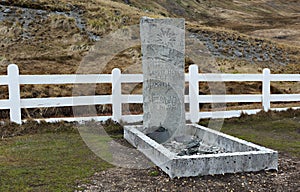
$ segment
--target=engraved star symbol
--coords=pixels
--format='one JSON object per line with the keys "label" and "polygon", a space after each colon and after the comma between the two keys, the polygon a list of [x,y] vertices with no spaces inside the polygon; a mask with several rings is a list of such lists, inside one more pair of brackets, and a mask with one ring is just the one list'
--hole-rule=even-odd
{"label": "engraved star symbol", "polygon": [[170,47],[174,46],[175,40],[176,42],[176,37],[175,33],[170,31],[170,28],[167,29],[161,29],[161,31],[157,36],[157,40],[162,43],[161,44],[165,46]]}

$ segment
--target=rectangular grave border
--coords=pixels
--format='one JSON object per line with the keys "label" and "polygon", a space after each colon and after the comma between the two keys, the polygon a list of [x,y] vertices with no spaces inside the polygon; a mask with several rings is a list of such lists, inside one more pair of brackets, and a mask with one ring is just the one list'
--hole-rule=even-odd
{"label": "rectangular grave border", "polygon": [[163,146],[142,133],[139,129],[142,129],[143,125],[124,126],[124,138],[141,152],[166,173],[168,174],[170,178],[209,175],[243,172],[254,172],[264,170],[278,170],[278,152],[268,148],[260,146],[232,136],[195,124],[189,124],[185,127],[190,130],[194,130],[195,132],[208,134],[217,137],[217,144],[226,147],[225,145],[232,147],[232,150],[236,150],[236,152],[214,154],[210,154],[186,156],[178,156]]}

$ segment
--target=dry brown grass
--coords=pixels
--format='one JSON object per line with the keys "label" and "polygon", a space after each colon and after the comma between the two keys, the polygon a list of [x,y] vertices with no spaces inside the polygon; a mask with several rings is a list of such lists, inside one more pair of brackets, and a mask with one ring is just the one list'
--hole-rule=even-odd
{"label": "dry brown grass", "polygon": [[[300,49],[298,45],[289,43],[298,39],[298,35],[286,33],[288,39],[282,40],[274,38],[284,28],[288,30],[297,30],[296,18],[299,5],[289,2],[289,3],[273,0],[274,4],[269,6],[268,1],[219,1],[215,0],[198,2],[185,0],[169,3],[165,0],[151,1],[131,0],[131,5],[125,5],[122,0],[113,1],[103,0],[92,0],[88,1],[76,0],[16,0],[5,2],[8,4],[31,8],[53,11],[68,11],[76,7],[83,11],[82,16],[86,21],[88,30],[98,35],[104,36],[114,30],[139,23],[140,16],[163,17],[185,17],[187,21],[186,27],[190,32],[210,34],[216,46],[218,41],[227,39],[242,40],[249,43],[249,46],[261,46],[265,49],[275,47],[283,51],[290,59],[289,65],[276,65],[266,62],[251,62],[241,59],[223,59],[217,58],[215,64],[221,73],[261,73],[263,68],[270,68],[272,73],[300,73]],[[0,22],[0,75],[6,74],[6,68],[8,64],[15,63],[19,66],[21,74],[75,74],[83,59],[95,44],[76,27],[74,19],[66,16],[51,15],[44,21],[33,23],[29,29],[34,35],[34,39],[24,40],[19,36],[23,29],[18,22]],[[110,73],[113,68],[118,67],[125,73],[130,66],[140,66],[131,69],[130,73],[141,73],[141,55],[139,46],[122,51],[113,58],[102,72]],[[35,97],[56,97],[72,95],[72,85],[64,85],[60,86],[22,86],[22,97],[26,98]],[[281,93],[300,93],[299,83],[275,83],[271,85]],[[260,92],[259,86],[249,84],[230,85],[232,90],[226,90],[230,93],[234,91],[238,93],[246,89],[254,93]],[[110,85],[96,87],[95,94],[110,94]],[[256,31],[261,29],[266,30],[272,29],[272,35],[266,35],[267,31]],[[1,87],[0,92],[5,93],[8,87]],[[204,86],[201,91],[208,94],[208,89]],[[139,93],[141,89],[139,84],[134,91]],[[193,61],[186,60],[186,68]],[[1,94],[1,98],[7,98],[7,94]]]}

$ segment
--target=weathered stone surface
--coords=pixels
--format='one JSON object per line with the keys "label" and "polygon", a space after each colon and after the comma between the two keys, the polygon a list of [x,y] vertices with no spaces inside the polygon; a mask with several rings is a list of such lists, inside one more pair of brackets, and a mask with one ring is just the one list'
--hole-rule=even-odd
{"label": "weathered stone surface", "polygon": [[185,23],[184,19],[155,19],[143,17],[140,23],[140,29],[142,45],[142,58],[144,79],[143,86],[143,105],[144,115],[143,119],[144,125],[144,134],[150,134],[156,131],[158,127],[163,127],[170,134],[164,134],[167,138],[160,138],[158,142],[164,142],[178,134],[185,126],[184,90],[184,60],[185,38]]}
{"label": "weathered stone surface", "polygon": [[[215,146],[212,146],[204,150],[197,148],[198,144],[190,142],[190,149],[179,154],[177,151],[170,150],[163,145],[159,144],[143,134],[140,130],[142,130],[142,126],[124,126],[124,138],[164,171],[172,178],[177,177],[185,177],[203,175],[211,175],[228,173],[247,172],[266,170],[278,170],[278,152],[225,134],[220,132],[197,125],[186,125],[185,134],[188,135],[199,138],[203,138],[203,135],[208,135],[212,138],[216,138]],[[225,152],[215,153],[217,148],[226,150]],[[210,144],[204,143],[208,146]]]}
{"label": "weathered stone surface", "polygon": [[164,171],[172,178],[177,177],[183,177],[218,174],[278,169],[278,154],[277,152],[213,130],[197,125],[185,125],[184,94],[183,96],[184,84],[184,20],[170,19],[158,19],[143,18],[141,21],[141,32],[144,80],[143,84],[144,110],[144,126],[124,126],[124,138]]}
{"label": "weathered stone surface", "polygon": [[[147,134],[146,135],[151,138],[155,139],[155,141],[159,142],[157,143],[162,143],[169,139],[170,138],[170,134],[168,130],[162,127],[160,127],[158,128],[152,132]],[[153,128],[154,130],[154,127]]]}

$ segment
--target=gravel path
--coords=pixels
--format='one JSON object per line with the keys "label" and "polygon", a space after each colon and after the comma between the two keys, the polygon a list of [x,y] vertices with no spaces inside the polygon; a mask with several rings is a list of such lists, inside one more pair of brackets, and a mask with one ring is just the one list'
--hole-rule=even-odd
{"label": "gravel path", "polygon": [[255,173],[244,173],[209,176],[170,179],[166,174],[157,168],[153,168],[144,170],[140,170],[119,168],[113,168],[108,170],[95,173],[90,179],[90,184],[78,184],[78,186],[86,192],[118,192],[122,191],[135,192],[139,192],[144,191],[148,192],[163,191],[178,191],[183,192],[196,191],[194,192],[203,191],[251,191],[255,192],[268,191],[291,191],[293,192],[300,191],[300,159],[293,158],[284,154],[280,154],[279,161],[279,172],[271,171],[263,171]]}

